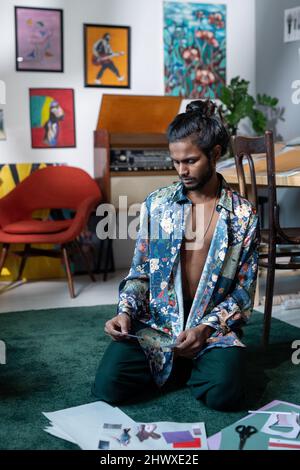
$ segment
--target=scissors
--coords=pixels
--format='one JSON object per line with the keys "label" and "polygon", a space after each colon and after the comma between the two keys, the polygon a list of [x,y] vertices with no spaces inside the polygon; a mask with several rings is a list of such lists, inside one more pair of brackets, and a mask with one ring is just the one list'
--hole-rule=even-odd
{"label": "scissors", "polygon": [[250,426],[240,425],[235,428],[235,431],[239,434],[240,438],[239,446],[239,450],[243,450],[244,447],[247,439],[252,435],[258,432],[258,431],[254,426]]}

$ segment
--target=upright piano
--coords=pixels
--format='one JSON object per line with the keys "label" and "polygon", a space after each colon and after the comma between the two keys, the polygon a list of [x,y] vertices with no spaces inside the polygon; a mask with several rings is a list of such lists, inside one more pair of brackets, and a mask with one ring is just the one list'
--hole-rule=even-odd
{"label": "upright piano", "polygon": [[160,187],[168,185],[177,180],[177,175],[169,155],[166,131],[169,124],[179,112],[181,101],[181,97],[158,96],[117,95],[103,94],[97,125],[94,135],[94,176],[100,186],[106,201],[111,203],[118,207],[119,196],[128,196],[128,205],[138,202],[142,202],[148,193]]}

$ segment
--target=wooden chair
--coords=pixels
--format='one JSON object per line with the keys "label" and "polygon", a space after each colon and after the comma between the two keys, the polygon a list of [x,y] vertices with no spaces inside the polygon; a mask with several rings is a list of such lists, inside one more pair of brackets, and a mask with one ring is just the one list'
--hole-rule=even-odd
{"label": "wooden chair", "polygon": [[[279,218],[279,208],[277,202],[276,187],[274,145],[273,134],[271,131],[266,131],[265,135],[260,137],[250,137],[238,136],[232,137],[232,146],[235,157],[238,178],[239,190],[241,195],[248,199],[248,190],[245,172],[247,165],[243,165],[244,158],[248,161],[250,172],[250,177],[251,199],[256,208],[258,208],[258,198],[255,168],[252,155],[259,154],[266,154],[267,170],[268,194],[268,205],[269,223],[268,228],[260,230],[260,241],[259,266],[267,269],[266,290],[264,310],[263,343],[264,347],[268,344],[271,324],[274,285],[276,269],[287,270],[296,269],[300,269],[300,263],[293,260],[300,255],[299,247],[295,251],[296,245],[300,245],[300,228],[281,228]],[[286,257],[290,258],[287,263],[281,260]]]}

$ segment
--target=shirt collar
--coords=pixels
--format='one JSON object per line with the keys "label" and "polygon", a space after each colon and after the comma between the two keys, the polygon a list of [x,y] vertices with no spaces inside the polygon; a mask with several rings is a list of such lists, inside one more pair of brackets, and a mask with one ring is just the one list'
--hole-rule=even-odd
{"label": "shirt collar", "polygon": [[[232,190],[226,181],[221,174],[217,173],[221,184],[221,193],[219,201],[216,208],[223,208],[233,213]],[[176,202],[180,204],[185,203],[191,203],[190,199],[187,197],[185,189],[182,182],[179,182],[175,191],[173,195],[173,202]]]}

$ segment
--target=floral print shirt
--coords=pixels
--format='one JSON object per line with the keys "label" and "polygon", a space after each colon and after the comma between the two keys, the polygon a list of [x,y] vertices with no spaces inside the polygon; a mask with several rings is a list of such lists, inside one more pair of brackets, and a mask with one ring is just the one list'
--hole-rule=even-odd
{"label": "floral print shirt", "polygon": [[[184,328],[184,318],[180,258],[180,248],[185,234],[187,210],[191,208],[191,200],[185,195],[183,184],[179,182],[155,191],[148,196],[142,206],[140,217],[140,227],[130,271],[128,275],[120,284],[119,293],[118,314],[127,313],[141,325],[138,335],[140,344],[147,356],[154,379],[159,386],[163,385],[171,373],[173,358],[173,350],[167,347],[168,343],[173,343]],[[199,352],[198,357],[211,348],[220,347],[244,346],[239,337],[240,328],[247,322],[252,311],[257,275],[258,249],[258,218],[252,205],[229,187],[220,174],[221,181],[221,194],[216,209],[219,215],[210,247],[185,328],[192,328],[202,324],[208,325],[214,328],[214,332],[208,339],[204,348]]]}

